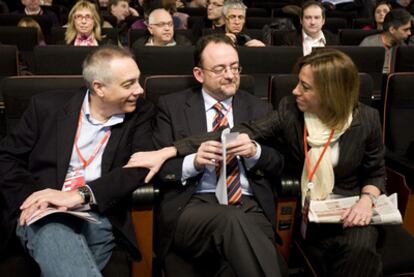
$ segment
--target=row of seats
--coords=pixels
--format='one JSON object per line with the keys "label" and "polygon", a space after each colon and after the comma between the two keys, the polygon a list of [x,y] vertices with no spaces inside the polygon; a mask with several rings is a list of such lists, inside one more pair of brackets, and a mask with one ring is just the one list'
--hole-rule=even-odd
{"label": "row of seats", "polygon": [[[269,85],[269,76],[273,74],[293,73],[295,62],[303,55],[300,47],[271,47],[259,48],[239,47],[240,63],[245,74],[252,74],[255,78],[255,95],[267,99]],[[176,47],[171,48],[159,47],[139,47],[132,49],[144,77],[151,75],[157,75],[192,74],[193,62],[193,47]],[[33,53],[33,62],[32,73],[39,75],[72,75],[81,74],[81,66],[83,59],[94,47],[75,47],[62,45],[58,46],[35,47]],[[370,74],[374,80],[375,95],[379,95],[382,87],[382,70],[384,59],[384,48],[378,47],[334,46],[350,56],[356,64],[360,72],[364,72]],[[11,60],[17,55],[9,55],[3,60],[8,62],[2,62],[0,71],[16,72],[16,60]],[[407,64],[406,56],[414,51],[414,47],[401,47],[397,52],[403,63]],[[405,70],[400,64],[396,64],[393,68]],[[10,47],[2,46],[8,48],[10,52]]]}
{"label": "row of seats", "polygon": [[[84,84],[81,76],[17,76],[4,79],[0,88],[3,91],[6,105],[6,112],[10,125],[14,124],[21,116],[29,101],[31,96],[44,91],[59,89],[79,88]],[[397,120],[402,117],[407,118],[406,125],[413,120],[414,110],[414,95],[408,91],[414,86],[414,73],[396,73],[389,76],[386,96],[387,102],[386,119],[385,136],[394,136],[395,140],[393,143],[402,143],[403,146],[397,145],[391,146],[386,139],[388,149],[399,149],[407,145],[407,139],[400,140],[400,133],[410,128]],[[403,253],[400,251],[410,251],[406,245],[399,243],[402,238],[407,238],[405,231],[397,229],[402,235],[398,237],[387,237],[387,234],[395,232],[394,226],[383,230],[391,229],[394,231],[385,231],[384,238],[379,246],[380,251],[383,256],[384,270],[385,275],[391,275],[397,273],[413,273],[412,255],[407,252]],[[185,76],[154,76],[146,78],[144,87],[147,98],[155,102],[160,95],[198,85],[191,75]],[[281,74],[272,76],[271,81],[271,89],[269,99],[275,108],[283,96],[290,93],[297,80],[296,74]],[[360,94],[360,100],[369,105],[373,88],[373,81],[369,74],[360,74],[361,81]],[[291,217],[289,222],[278,222],[277,228],[280,233],[289,231],[291,236],[294,224]],[[243,75],[241,79],[241,87],[250,91],[254,85],[252,76]],[[146,247],[150,249],[150,253],[144,256],[143,264],[148,267],[152,259],[152,244]],[[281,252],[288,258],[290,243],[286,240]],[[408,205],[403,195],[400,195],[399,203],[401,207]],[[405,219],[408,214],[413,213],[408,209],[402,210]],[[399,133],[387,135],[387,132],[394,132],[396,128]],[[406,228],[413,228],[407,225],[406,220],[404,224]],[[147,231],[152,236],[152,227]],[[148,274],[139,276],[151,276],[149,272]],[[305,255],[306,249],[301,249]],[[142,271],[135,271],[135,273],[142,273]],[[413,137],[412,130],[409,136]],[[390,193],[395,189],[389,189]],[[141,223],[140,228],[144,227]],[[150,227],[147,223],[146,228]]]}

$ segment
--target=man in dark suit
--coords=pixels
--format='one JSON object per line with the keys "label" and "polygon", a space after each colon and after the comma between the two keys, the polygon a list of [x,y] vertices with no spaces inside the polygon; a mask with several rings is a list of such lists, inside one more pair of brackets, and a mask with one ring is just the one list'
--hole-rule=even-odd
{"label": "man in dark suit", "polygon": [[280,45],[297,46],[302,46],[304,55],[311,53],[313,47],[323,47],[326,45],[335,45],[339,44],[339,39],[337,36],[326,30],[322,30],[323,26],[325,22],[325,10],[321,3],[317,1],[307,1],[302,7],[300,18],[302,29],[298,31],[294,31],[286,33],[281,39]]}
{"label": "man in dark suit", "polygon": [[[208,141],[201,145],[197,152],[182,158],[172,159],[165,164],[159,175],[162,188],[162,200],[160,206],[159,242],[161,258],[167,257],[166,266],[168,275],[168,252],[173,251],[180,256],[195,263],[216,276],[231,272],[237,276],[280,276],[277,252],[275,247],[274,210],[275,206],[273,188],[267,177],[279,174],[284,163],[280,154],[268,147],[258,145],[245,135],[239,135],[236,140],[239,146],[237,156],[229,157],[227,165],[227,177],[233,176],[229,168],[230,160],[234,160],[238,173],[233,179],[238,180],[232,189],[228,187],[225,203],[218,200],[217,183],[220,164],[220,142]],[[244,91],[239,90],[240,74],[241,69],[237,52],[230,38],[222,34],[215,34],[201,38],[195,49],[195,66],[193,70],[194,77],[201,83],[202,87],[171,94],[160,98],[154,133],[155,144],[159,148],[170,145],[174,141],[192,135],[214,130],[219,126],[224,127],[264,116],[271,111],[271,106]],[[219,265],[206,262],[211,261],[220,261]]]}
{"label": "man in dark suit", "polygon": [[[84,60],[83,73],[89,90],[77,91],[62,91],[37,95],[32,98],[29,107],[17,127],[0,144],[0,189],[1,197],[5,202],[7,229],[6,238],[11,237],[17,226],[17,234],[26,249],[39,265],[43,276],[100,276],[100,272],[109,260],[113,249],[117,245],[130,253],[135,260],[140,257],[131,220],[129,201],[132,192],[142,183],[148,170],[123,168],[132,153],[138,150],[148,150],[152,148],[151,133],[151,119],[154,113],[154,107],[140,97],[144,91],[138,82],[140,72],[132,56],[123,49],[113,46],[105,46],[96,50]],[[81,207],[101,222],[98,225],[63,213],[49,215],[29,225],[30,220],[35,214],[44,212],[48,208],[63,210],[70,210]]]}

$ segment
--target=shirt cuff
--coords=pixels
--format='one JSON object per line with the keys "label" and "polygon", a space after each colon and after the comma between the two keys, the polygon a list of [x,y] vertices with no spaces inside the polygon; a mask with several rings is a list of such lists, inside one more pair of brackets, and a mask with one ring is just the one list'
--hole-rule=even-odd
{"label": "shirt cuff", "polygon": [[245,164],[245,165],[248,170],[255,166],[261,155],[261,146],[256,141],[252,141],[256,146],[256,154],[254,156],[247,158],[243,157]]}
{"label": "shirt cuff", "polygon": [[194,165],[194,161],[196,156],[196,153],[194,153],[184,157],[184,158],[182,166],[182,176],[181,181],[183,185],[186,185],[187,178],[188,179],[197,175],[202,172],[196,169]]}
{"label": "shirt cuff", "polygon": [[91,194],[91,195],[90,203],[88,204],[93,205],[97,205],[97,203],[96,199],[92,190],[88,184],[85,184],[86,188],[87,186]]}

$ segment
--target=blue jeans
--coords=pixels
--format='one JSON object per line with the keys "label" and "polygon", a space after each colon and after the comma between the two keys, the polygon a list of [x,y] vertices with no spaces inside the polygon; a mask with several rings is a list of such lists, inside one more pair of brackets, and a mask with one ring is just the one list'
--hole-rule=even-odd
{"label": "blue jeans", "polygon": [[18,224],[17,231],[17,235],[20,239],[24,247],[38,264],[44,277],[51,276],[75,276],[79,277],[102,276],[101,271],[109,260],[115,245],[111,224],[106,217],[97,213],[91,213],[102,223],[94,224],[74,216],[60,213],[50,215],[28,226],[21,226]]}

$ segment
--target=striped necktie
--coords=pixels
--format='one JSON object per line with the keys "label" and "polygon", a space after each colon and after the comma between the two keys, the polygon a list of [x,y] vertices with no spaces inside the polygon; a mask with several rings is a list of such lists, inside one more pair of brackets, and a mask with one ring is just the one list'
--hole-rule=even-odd
{"label": "striped necktie", "polygon": [[[238,161],[236,156],[232,156],[227,158],[226,168],[227,176],[226,180],[227,186],[228,205],[241,205],[241,198],[242,194],[241,189],[240,175]],[[219,101],[212,107],[216,110],[216,114],[213,119],[213,126],[212,130],[214,131],[221,127],[229,127],[227,116],[225,116],[224,111],[225,110],[223,106]],[[219,167],[216,173],[220,172]]]}

